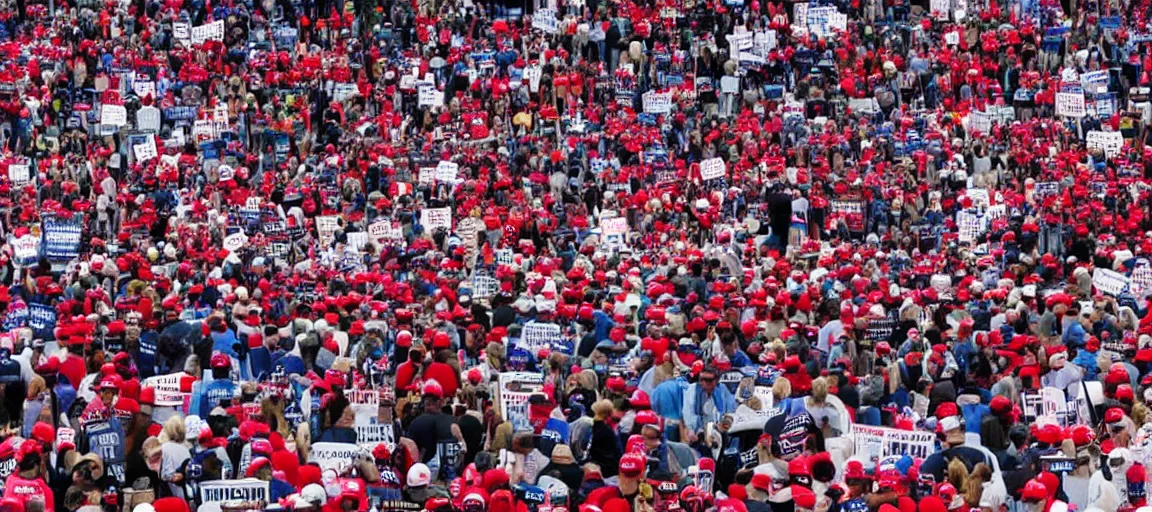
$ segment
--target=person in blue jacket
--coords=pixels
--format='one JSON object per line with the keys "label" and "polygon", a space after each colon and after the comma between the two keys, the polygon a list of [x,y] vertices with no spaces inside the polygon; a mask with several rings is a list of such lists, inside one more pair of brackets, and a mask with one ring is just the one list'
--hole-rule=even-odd
{"label": "person in blue jacket", "polygon": [[236,394],[236,382],[232,377],[232,359],[222,353],[214,353],[210,359],[210,363],[213,380],[202,383],[198,382],[199,392],[193,394],[192,398],[193,402],[191,409],[196,411],[200,417],[207,418],[213,409],[225,401],[231,402]]}

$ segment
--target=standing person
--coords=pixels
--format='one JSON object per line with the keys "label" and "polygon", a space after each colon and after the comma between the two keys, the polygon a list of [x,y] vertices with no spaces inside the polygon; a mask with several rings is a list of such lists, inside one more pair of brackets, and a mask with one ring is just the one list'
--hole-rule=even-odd
{"label": "standing person", "polygon": [[191,453],[184,443],[187,431],[183,417],[173,416],[167,420],[159,437],[161,443],[161,464],[159,472],[161,480],[168,485],[161,486],[161,495],[185,499],[184,488],[186,473],[186,463],[191,457]]}
{"label": "standing person", "polygon": [[418,449],[420,462],[427,464],[435,472],[439,468],[440,475],[446,482],[455,477],[455,467],[464,453],[464,437],[453,416],[442,411],[444,400],[444,390],[437,381],[428,381],[424,386],[422,396],[424,411],[413,420],[409,427],[406,437],[412,439]]}
{"label": "standing person", "polygon": [[711,367],[706,367],[700,372],[696,383],[690,384],[684,395],[684,400],[682,410],[683,430],[681,439],[691,444],[696,442],[700,433],[709,422],[718,422],[724,415],[735,411],[735,398],[726,387],[717,385],[718,371]]}
{"label": "standing person", "polygon": [[617,462],[621,454],[621,450],[618,437],[610,424],[614,412],[614,408],[610,400],[602,399],[591,405],[594,416],[594,422],[592,428],[590,447],[588,451],[589,461],[598,465],[602,468],[602,477],[608,478],[616,475],[617,467]]}
{"label": "standing person", "polygon": [[55,511],[53,493],[46,481],[46,459],[42,444],[38,440],[30,439],[24,441],[20,446],[17,458],[17,471],[9,476],[5,482],[4,499],[12,498],[20,502],[24,510],[28,510],[31,501],[41,501],[46,511]]}

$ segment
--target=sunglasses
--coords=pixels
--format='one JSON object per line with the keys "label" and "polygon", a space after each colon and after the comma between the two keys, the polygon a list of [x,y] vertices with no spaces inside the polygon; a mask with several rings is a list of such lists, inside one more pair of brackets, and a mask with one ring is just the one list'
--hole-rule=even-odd
{"label": "sunglasses", "polygon": [[716,381],[715,377],[702,377],[699,381],[704,382],[711,383]]}

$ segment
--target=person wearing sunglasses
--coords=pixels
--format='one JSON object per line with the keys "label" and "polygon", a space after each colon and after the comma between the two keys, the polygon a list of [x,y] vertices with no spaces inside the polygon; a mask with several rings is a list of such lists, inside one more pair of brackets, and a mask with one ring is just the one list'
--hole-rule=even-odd
{"label": "person wearing sunglasses", "polygon": [[699,438],[699,434],[709,422],[718,422],[724,415],[735,411],[735,400],[733,395],[726,387],[717,385],[718,373],[716,369],[711,367],[706,367],[699,374],[697,382],[690,384],[684,395],[684,401],[682,409],[683,424],[687,431],[687,440],[689,444],[695,443]]}

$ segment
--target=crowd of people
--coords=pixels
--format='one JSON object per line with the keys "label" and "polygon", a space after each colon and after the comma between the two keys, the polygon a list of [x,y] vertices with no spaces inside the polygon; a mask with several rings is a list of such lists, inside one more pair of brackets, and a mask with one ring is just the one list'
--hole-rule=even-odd
{"label": "crowd of people", "polygon": [[1146,512],[1152,459],[1152,37],[1149,0],[520,0],[122,0],[14,0],[0,12],[0,512],[675,512],[1116,512]]}

